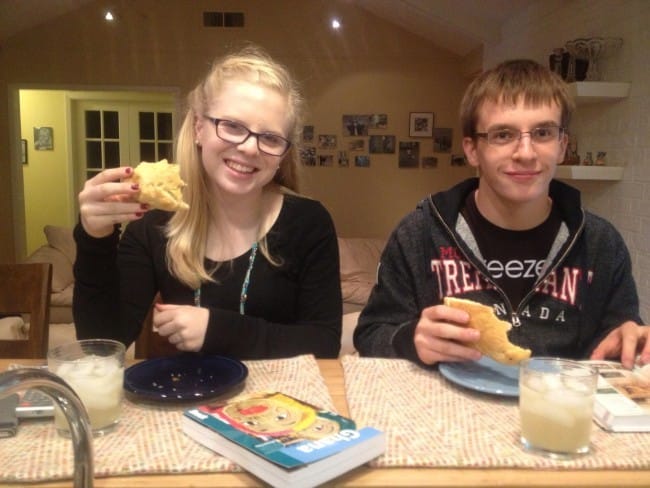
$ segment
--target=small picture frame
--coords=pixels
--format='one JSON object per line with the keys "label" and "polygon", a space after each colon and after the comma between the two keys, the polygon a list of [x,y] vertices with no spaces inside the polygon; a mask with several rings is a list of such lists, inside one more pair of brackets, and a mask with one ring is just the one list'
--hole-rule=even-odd
{"label": "small picture frame", "polygon": [[362,167],[366,168],[370,166],[370,160],[368,155],[356,155],[355,158],[355,166],[358,167]]}
{"label": "small picture frame", "polygon": [[21,139],[21,161],[23,165],[27,165],[28,163],[28,155],[27,140],[25,139]]}
{"label": "small picture frame", "polygon": [[313,143],[314,137],[314,126],[312,125],[305,125],[303,128],[302,139],[304,143]]}
{"label": "small picture frame", "polygon": [[53,150],[53,127],[33,127],[34,139],[34,146],[35,150]]}
{"label": "small picture frame", "polygon": [[430,138],[433,137],[434,113],[432,112],[411,112],[409,120],[409,137],[426,137]]}
{"label": "small picture frame", "polygon": [[419,157],[420,143],[412,141],[400,141],[399,144],[398,167],[401,168],[417,168],[419,163]]}
{"label": "small picture frame", "polygon": [[452,138],[453,133],[451,128],[434,128],[433,133],[434,142],[433,147],[433,151],[439,153],[451,153],[453,139]]}

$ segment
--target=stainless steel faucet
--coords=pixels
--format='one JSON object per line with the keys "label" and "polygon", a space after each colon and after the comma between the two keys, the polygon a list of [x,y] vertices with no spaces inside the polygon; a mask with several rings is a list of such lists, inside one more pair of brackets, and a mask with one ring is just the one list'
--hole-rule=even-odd
{"label": "stainless steel faucet", "polygon": [[60,377],[46,370],[37,368],[20,368],[0,373],[0,398],[31,388],[38,389],[53,399],[64,414],[69,425],[71,437],[73,443],[74,461],[74,488],[93,488],[93,456],[92,433],[89,419],[84,406],[74,390]]}

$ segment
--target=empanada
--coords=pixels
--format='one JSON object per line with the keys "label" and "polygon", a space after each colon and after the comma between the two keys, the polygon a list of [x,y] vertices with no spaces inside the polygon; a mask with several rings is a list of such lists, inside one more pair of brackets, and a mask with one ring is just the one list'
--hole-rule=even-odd
{"label": "empanada", "polygon": [[493,308],[470,300],[449,297],[445,297],[443,301],[445,305],[466,311],[470,316],[469,327],[479,330],[481,334],[479,341],[469,345],[498,362],[509,365],[515,365],[531,356],[531,350],[519,347],[509,341],[507,334],[511,327],[510,323],[499,319],[494,313]]}
{"label": "empanada", "polygon": [[189,205],[182,200],[182,189],[185,185],[179,174],[179,165],[175,164],[169,164],[166,158],[154,163],[146,162],[142,162],[135,168],[132,176],[126,180],[139,185],[140,191],[137,198],[138,202],[147,204],[151,207],[168,211],[174,211],[184,209],[188,209]]}

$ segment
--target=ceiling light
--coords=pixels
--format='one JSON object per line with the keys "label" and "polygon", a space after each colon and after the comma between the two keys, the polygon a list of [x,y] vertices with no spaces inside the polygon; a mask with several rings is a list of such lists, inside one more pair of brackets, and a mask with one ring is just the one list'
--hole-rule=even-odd
{"label": "ceiling light", "polygon": [[331,22],[331,26],[334,30],[338,30],[341,26],[341,22],[336,18],[333,18]]}
{"label": "ceiling light", "polygon": [[114,16],[112,12],[110,11],[106,11],[105,16],[104,14],[104,19],[109,22],[113,21],[114,20]]}

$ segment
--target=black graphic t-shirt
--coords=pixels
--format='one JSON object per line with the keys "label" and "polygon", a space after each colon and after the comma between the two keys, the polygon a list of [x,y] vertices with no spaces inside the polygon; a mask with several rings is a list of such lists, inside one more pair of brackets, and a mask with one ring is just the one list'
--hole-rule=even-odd
{"label": "black graphic t-shirt", "polygon": [[492,278],[504,291],[508,297],[512,305],[516,308],[524,297],[533,287],[544,266],[545,262],[561,223],[561,218],[554,204],[548,218],[538,226],[527,230],[519,231],[505,229],[497,226],[488,221],[479,211],[476,205],[474,193],[470,193],[465,202],[462,214],[468,223],[476,239],[479,248]]}

